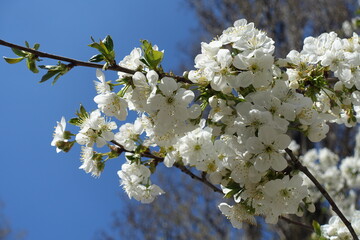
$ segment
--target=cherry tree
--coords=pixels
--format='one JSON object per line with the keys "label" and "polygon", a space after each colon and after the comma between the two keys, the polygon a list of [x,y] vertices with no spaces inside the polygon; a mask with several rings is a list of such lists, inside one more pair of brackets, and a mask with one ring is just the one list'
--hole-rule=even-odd
{"label": "cherry tree", "polygon": [[[354,196],[355,192],[343,191],[343,185],[355,188],[360,186],[357,167],[358,149],[353,156],[343,160],[341,166],[336,165],[338,156],[329,150],[314,150],[299,156],[297,143],[290,138],[291,131],[303,134],[312,142],[318,142],[325,138],[329,130],[328,123],[335,123],[354,128],[359,120],[360,108],[360,84],[359,80],[360,52],[359,37],[355,33],[349,38],[341,38],[334,32],[324,33],[317,37],[305,38],[303,48],[300,52],[292,50],[283,58],[274,58],[275,45],[273,40],[246,19],[237,20],[209,43],[201,42],[201,53],[196,56],[194,68],[180,76],[165,71],[161,65],[164,54],[158,47],[145,40],[141,41],[141,48],[135,48],[117,64],[115,57],[114,44],[110,36],[89,45],[99,52],[86,62],[54,55],[39,51],[40,44],[24,47],[0,40],[0,45],[12,48],[18,58],[3,58],[9,63],[17,63],[25,60],[28,68],[33,72],[39,72],[38,67],[47,71],[40,82],[53,78],[53,83],[73,68],[82,66],[96,69],[95,87],[97,94],[94,98],[98,108],[89,112],[83,105],[67,123],[64,116],[57,124],[51,144],[59,152],[69,152],[75,143],[82,146],[79,168],[95,177],[100,177],[106,166],[106,162],[123,154],[126,159],[117,173],[122,187],[128,196],[144,203],[150,203],[164,193],[160,185],[152,182],[151,178],[159,165],[179,169],[193,179],[201,182],[217,193],[230,200],[219,204],[218,208],[230,221],[234,228],[241,228],[243,222],[256,223],[255,216],[262,216],[267,224],[276,224],[280,218],[293,222],[285,216],[294,214],[300,216],[307,212],[315,212],[314,202],[321,196],[325,197],[335,214],[326,225],[321,226],[315,221],[311,227],[297,222],[300,227],[314,229],[314,239],[357,239],[360,233],[359,214],[355,209],[355,198],[341,199],[347,196]],[[41,57],[59,60],[57,65],[37,65]],[[118,79],[106,81],[105,71],[118,71]],[[136,111],[138,118],[132,123],[125,123],[129,111]],[[77,130],[68,131],[68,123]]]}

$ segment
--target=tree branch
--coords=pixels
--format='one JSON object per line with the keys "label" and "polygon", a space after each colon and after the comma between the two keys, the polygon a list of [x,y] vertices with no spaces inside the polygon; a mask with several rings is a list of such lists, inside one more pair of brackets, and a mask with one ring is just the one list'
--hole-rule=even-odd
{"label": "tree branch", "polygon": [[333,211],[338,215],[350,232],[354,240],[359,240],[351,224],[344,215],[338,207],[335,202],[328,193],[325,189],[317,180],[311,173],[308,169],[308,168],[301,164],[301,163],[296,157],[290,149],[286,148],[285,150],[286,152],[289,156],[291,160],[290,165],[294,166],[295,168],[296,169],[304,173],[315,185],[322,194],[327,200],[331,206]]}
{"label": "tree branch", "polygon": [[314,232],[314,229],[310,226],[297,221],[291,219],[283,216],[279,216],[279,219],[281,219],[291,224],[297,225],[309,231]]}
{"label": "tree branch", "polygon": [[[186,167],[185,166],[178,163],[174,163],[174,166],[179,169],[184,173],[188,175],[192,178],[204,183],[206,185],[216,192],[223,194],[222,190],[214,185],[208,181],[204,175],[202,175],[202,177],[197,176]],[[140,156],[154,159],[157,162],[155,163],[163,162],[165,158],[156,156],[149,152],[145,152],[140,154],[142,155]],[[136,152],[127,150],[120,144],[114,140],[112,140],[111,143],[112,143],[118,147],[120,148],[119,151],[120,152],[125,152],[134,153]]]}
{"label": "tree branch", "polygon": [[[190,176],[191,178],[196,180],[202,182],[213,190],[213,191],[221,194],[224,195],[223,191],[208,181],[206,177],[206,172],[202,172],[201,177],[197,176],[186,167],[185,166],[175,162],[173,166],[177,168],[184,173]],[[285,216],[280,216],[280,220],[281,219],[291,224],[294,224],[302,227],[310,231],[314,231],[312,227],[288,218],[284,217]],[[157,163],[165,161],[164,160],[164,158],[156,156],[151,153],[142,153],[141,155],[142,157],[153,158]],[[119,148],[119,152],[127,152],[134,153],[136,152],[127,150],[120,144],[114,140],[110,141]]]}
{"label": "tree branch", "polygon": [[[46,58],[63,61],[65,62],[69,62],[70,67],[80,66],[94,68],[98,68],[102,69],[104,65],[95,63],[81,61],[74,59],[47,53],[18,45],[11,43],[5,41],[0,39],[0,45],[5,46],[10,48],[14,48],[20,50],[34,54],[36,56]],[[107,70],[109,70],[127,73],[133,75],[137,71],[126,68],[120,66],[115,64],[108,67]],[[170,77],[182,82],[190,84],[194,84],[191,81],[181,76],[177,76],[172,74],[160,73],[160,77]]]}
{"label": "tree branch", "polygon": [[[103,65],[94,63],[86,62],[81,61],[70,58],[60,56],[46,53],[29,48],[14,44],[4,41],[0,39],[0,45],[21,50],[32,53],[33,54],[39,57],[41,57],[58,60],[67,62],[71,63],[71,66],[81,66],[95,68],[103,68]],[[117,65],[113,65],[108,68],[108,70],[118,71],[130,74],[134,74],[136,71],[122,67]]]}

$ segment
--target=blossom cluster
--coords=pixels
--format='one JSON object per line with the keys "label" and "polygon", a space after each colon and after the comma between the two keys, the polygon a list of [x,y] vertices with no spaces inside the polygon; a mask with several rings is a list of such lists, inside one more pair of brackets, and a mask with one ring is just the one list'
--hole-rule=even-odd
{"label": "blossom cluster", "polygon": [[[324,139],[329,129],[327,122],[334,122],[352,127],[359,120],[360,108],[360,46],[357,34],[348,39],[340,39],[335,33],[323,34],[317,38],[306,38],[302,52],[291,51],[285,59],[275,59],[274,54],[274,41],[262,31],[255,28],[253,24],[243,19],[237,21],[213,41],[201,44],[201,52],[195,59],[195,69],[184,73],[184,77],[177,77],[163,72],[161,67],[150,57],[163,55],[156,45],[145,49],[136,48],[120,62],[119,66],[136,71],[133,75],[120,72],[116,82],[106,81],[103,72],[97,69],[95,87],[98,95],[94,99],[98,109],[88,113],[83,107],[70,122],[80,128],[74,140],[83,147],[81,170],[99,177],[108,159],[118,157],[122,152],[126,152],[126,161],[118,172],[121,185],[129,197],[147,204],[165,192],[150,180],[151,175],[158,164],[163,162],[166,167],[182,166],[203,172],[206,180],[219,187],[226,197],[234,200],[233,205],[224,202],[219,205],[220,211],[229,218],[234,227],[240,228],[242,222],[256,223],[255,216],[264,216],[267,223],[276,223],[280,215],[289,214],[302,215],[305,210],[314,211],[313,194],[308,188],[305,178],[290,164],[291,160],[284,151],[291,147],[290,131],[298,131],[314,143]],[[69,137],[64,137],[66,121],[62,120],[57,126],[52,144],[59,150],[64,150],[63,144],[69,142]],[[123,123],[115,134],[117,125],[111,117],[123,122],[127,118],[128,110],[134,111],[138,114],[134,123]],[[112,151],[102,154],[94,147],[99,148],[108,145]],[[344,160],[344,170],[349,165],[351,160]],[[115,91],[116,86],[123,86],[119,91]],[[349,183],[354,178],[348,175]],[[354,179],[353,184],[359,184]]]}
{"label": "blossom cluster", "polygon": [[[318,149],[312,149],[306,152],[301,158],[304,164],[313,174],[316,178],[325,188],[330,195],[331,195],[338,206],[346,216],[351,216],[356,209],[357,203],[357,197],[356,193],[360,188],[360,157],[359,153],[360,145],[360,132],[356,134],[355,151],[353,155],[341,159],[337,154],[326,148]],[[304,181],[309,187],[310,195],[313,202],[319,202],[322,198],[322,196],[310,180],[304,177]],[[296,147],[294,149],[296,152]]]}
{"label": "blossom cluster", "polygon": [[[329,223],[321,226],[321,235],[327,239],[332,240],[344,240],[351,239],[352,237],[349,231],[345,225],[338,216],[334,216],[330,218]],[[350,222],[352,225],[356,234],[359,236],[360,234],[360,211],[355,211],[350,219]]]}

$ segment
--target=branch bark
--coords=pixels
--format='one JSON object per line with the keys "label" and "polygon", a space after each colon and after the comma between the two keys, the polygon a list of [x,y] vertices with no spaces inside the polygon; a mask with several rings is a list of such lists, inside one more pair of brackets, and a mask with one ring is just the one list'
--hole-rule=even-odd
{"label": "branch bark", "polygon": [[286,152],[289,156],[291,160],[290,163],[296,169],[304,173],[315,185],[322,194],[327,200],[331,206],[333,211],[338,215],[350,232],[354,240],[359,240],[351,224],[344,215],[338,207],[335,202],[328,193],[325,189],[311,173],[306,166],[302,165],[300,161],[296,157],[290,149],[286,148],[285,150]]}
{"label": "branch bark", "polygon": [[[202,182],[209,187],[215,192],[217,192],[223,194],[222,190],[214,185],[205,178],[207,177],[200,177],[195,174],[192,172],[186,167],[185,166],[178,163],[175,163],[174,166],[179,169],[184,173],[188,175],[192,178],[201,182]],[[145,152],[146,153],[141,153],[142,158],[143,157],[155,159],[156,163],[163,162],[165,158],[156,156],[154,154]],[[125,152],[134,153],[136,152],[127,150],[120,144],[114,140],[113,140],[110,142],[116,145],[116,146],[120,148],[119,151],[120,152]]]}
{"label": "branch bark", "polygon": [[[0,45],[28,52],[34,54],[35,56],[52,59],[66,62],[70,63],[68,67],[72,68],[76,66],[80,66],[94,68],[98,68],[102,69],[103,65],[101,64],[86,62],[70,58],[47,53],[18,45],[8,42],[5,41],[0,39]],[[109,70],[127,73],[133,75],[136,71],[116,65],[112,65],[107,68],[107,70]],[[160,78],[165,77],[171,77],[181,82],[191,84],[193,83],[189,80],[181,76],[177,76],[172,74],[162,73],[159,74]]]}

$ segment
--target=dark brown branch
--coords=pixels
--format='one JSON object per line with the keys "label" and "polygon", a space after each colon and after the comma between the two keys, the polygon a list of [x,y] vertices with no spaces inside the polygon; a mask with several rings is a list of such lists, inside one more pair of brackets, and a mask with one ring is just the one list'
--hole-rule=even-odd
{"label": "dark brown branch", "polygon": [[280,216],[279,219],[281,219],[287,222],[292,224],[297,225],[309,231],[314,232],[314,229],[310,226],[297,221],[291,219],[283,216]]}
{"label": "dark brown branch", "polygon": [[[179,164],[180,163],[175,163],[174,166],[179,169],[183,172],[188,175],[192,178],[204,183],[206,185],[212,189],[216,192],[223,194],[222,190],[214,185],[208,181],[204,175],[201,176],[203,177],[200,177],[196,175],[183,165]],[[163,162],[164,160],[164,158],[156,156],[149,152],[145,152],[140,154],[142,155],[140,156],[154,159],[157,162],[155,163]],[[112,143],[118,147],[120,148],[120,152],[125,152],[134,153],[136,152],[127,150],[120,144],[114,140],[112,140],[111,143]]]}
{"label": "dark brown branch", "polygon": [[176,163],[175,162],[174,166],[181,170],[183,172],[190,176],[192,178],[204,183],[206,185],[210,187],[215,192],[219,192],[217,193],[223,194],[222,190],[211,183],[205,178],[201,177],[198,176],[193,173],[187,168],[183,165]]}
{"label": "dark brown branch", "polygon": [[291,160],[290,164],[296,169],[304,173],[315,185],[322,194],[327,200],[331,206],[333,211],[338,215],[350,232],[354,240],[359,240],[351,224],[343,214],[334,201],[325,189],[317,180],[311,173],[308,169],[308,168],[301,164],[301,163],[296,157],[290,149],[286,148],[285,150],[291,159]]}
{"label": "dark brown branch", "polygon": [[[196,180],[202,182],[209,187],[215,192],[219,193],[223,195],[224,194],[222,190],[211,183],[207,180],[206,176],[206,172],[202,172],[201,177],[198,176],[192,172],[186,167],[183,165],[178,163],[174,163],[174,167],[175,167],[179,169],[184,173],[190,176],[191,178]],[[288,223],[297,225],[306,229],[313,232],[313,228],[300,222],[298,222],[282,216],[280,216],[280,219],[284,219],[283,220],[288,222]],[[156,156],[151,153],[142,153],[141,155],[142,157],[153,158],[157,163],[165,161],[164,160],[164,158]],[[115,145],[120,148],[120,152],[127,152],[134,153],[136,152],[127,150],[120,144],[114,140],[110,141]]]}
{"label": "dark brown branch", "polygon": [[[69,58],[56,55],[50,54],[25,47],[7,42],[0,39],[0,45],[25,51],[33,54],[39,57],[41,57],[53,59],[67,62],[71,63],[71,66],[81,66],[95,68],[103,68],[103,65],[94,63],[86,62],[81,61]],[[117,65],[113,65],[108,68],[108,70],[118,71],[131,74],[134,74],[136,71],[122,67]]]}
{"label": "dark brown branch", "polygon": [[[71,63],[69,64],[69,68],[70,67],[80,66],[94,68],[103,68],[103,65],[101,64],[94,63],[81,61],[74,59],[47,53],[18,45],[11,43],[5,41],[0,39],[0,45],[8,47],[13,48],[34,54],[35,56],[52,59],[58,60]],[[133,75],[136,71],[113,64],[106,69],[108,70],[117,71],[127,73]],[[193,84],[191,81],[183,77],[164,73],[159,75],[161,76],[159,77],[171,77],[179,81],[184,83]]]}

